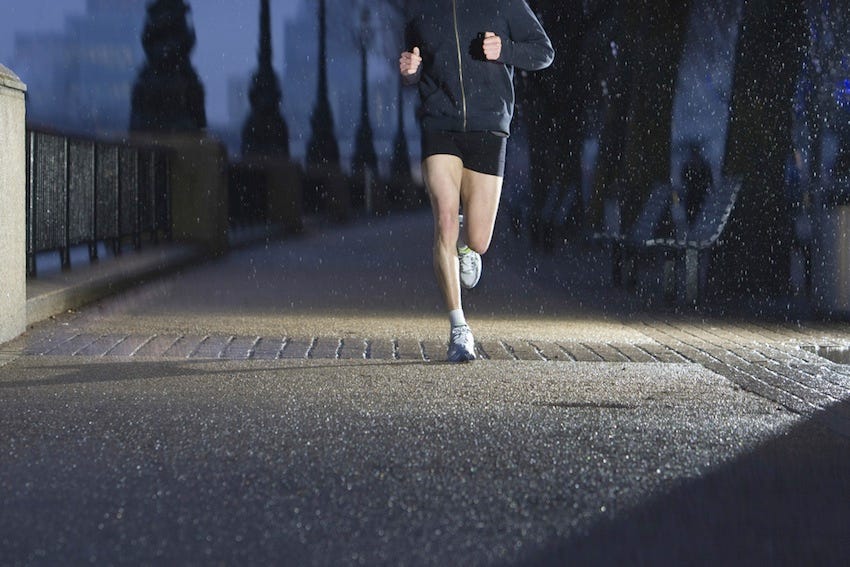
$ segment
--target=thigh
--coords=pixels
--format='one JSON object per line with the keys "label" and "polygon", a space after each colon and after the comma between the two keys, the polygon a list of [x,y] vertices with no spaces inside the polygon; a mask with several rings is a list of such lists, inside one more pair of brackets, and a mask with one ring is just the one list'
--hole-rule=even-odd
{"label": "thigh", "polygon": [[485,174],[464,168],[461,186],[461,201],[463,205],[464,221],[469,246],[480,253],[484,253],[489,247],[491,241],[500,199],[503,181],[501,176]]}
{"label": "thigh", "polygon": [[433,211],[436,219],[441,222],[451,220],[452,215],[456,223],[460,204],[461,194],[461,188],[464,177],[463,163],[459,157],[447,154],[435,154],[427,157],[423,162],[423,176],[431,201]]}

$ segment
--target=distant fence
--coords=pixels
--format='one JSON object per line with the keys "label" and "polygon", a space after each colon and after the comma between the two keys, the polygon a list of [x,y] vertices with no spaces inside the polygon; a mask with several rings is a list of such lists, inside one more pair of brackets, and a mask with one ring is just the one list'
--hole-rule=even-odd
{"label": "distant fence", "polygon": [[170,238],[171,217],[169,176],[170,156],[168,150],[123,142],[101,141],[31,129],[26,132],[27,274],[36,275],[36,253],[57,251],[60,255],[62,268],[70,268],[70,250],[73,246],[88,245],[90,259],[97,259],[97,242],[104,242],[119,254],[123,242],[130,239],[136,248],[141,247],[142,236],[148,234],[154,243],[161,237]]}

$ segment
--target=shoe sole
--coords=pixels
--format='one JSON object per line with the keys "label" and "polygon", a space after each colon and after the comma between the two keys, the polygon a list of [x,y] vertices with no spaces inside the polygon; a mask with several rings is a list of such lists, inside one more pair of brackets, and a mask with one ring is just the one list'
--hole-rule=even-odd
{"label": "shoe sole", "polygon": [[465,363],[470,362],[476,360],[476,355],[473,353],[466,353],[460,354],[460,352],[457,356],[453,357],[447,357],[447,362],[454,363]]}
{"label": "shoe sole", "polygon": [[480,276],[480,272],[479,275],[477,279],[471,284],[467,284],[461,280],[461,286],[465,289],[470,290],[477,286],[480,280],[481,274]]}

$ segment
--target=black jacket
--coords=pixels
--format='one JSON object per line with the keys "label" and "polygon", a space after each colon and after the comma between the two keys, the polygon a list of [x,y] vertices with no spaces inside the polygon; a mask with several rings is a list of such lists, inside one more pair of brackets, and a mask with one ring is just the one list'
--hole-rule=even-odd
{"label": "black jacket", "polygon": [[[405,49],[410,51],[419,46],[423,62],[416,76],[405,78],[409,84],[418,82],[422,104],[420,114],[423,130],[490,131],[509,134],[515,99],[513,80],[513,67],[531,71],[543,69],[553,62],[554,52],[550,41],[539,22],[524,0],[424,0],[415,2],[406,26]],[[484,32],[493,32],[503,40],[499,61],[485,61],[482,48]]]}

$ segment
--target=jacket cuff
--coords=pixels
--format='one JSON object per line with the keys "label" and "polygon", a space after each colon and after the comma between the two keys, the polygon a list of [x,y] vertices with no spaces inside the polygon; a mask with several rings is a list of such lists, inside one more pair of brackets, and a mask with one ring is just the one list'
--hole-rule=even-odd
{"label": "jacket cuff", "polygon": [[502,38],[502,43],[500,57],[496,60],[500,63],[508,65],[513,65],[514,43],[511,39],[507,38]]}
{"label": "jacket cuff", "polygon": [[402,75],[402,80],[403,84],[407,86],[411,86],[416,84],[420,81],[422,71],[420,66],[420,68],[415,74],[411,75]]}

